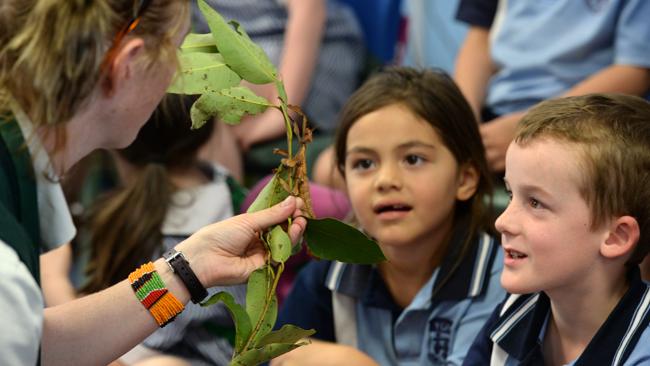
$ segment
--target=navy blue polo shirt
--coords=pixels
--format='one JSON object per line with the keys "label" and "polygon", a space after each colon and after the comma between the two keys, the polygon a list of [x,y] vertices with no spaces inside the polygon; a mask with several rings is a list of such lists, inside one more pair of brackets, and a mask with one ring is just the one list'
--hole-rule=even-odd
{"label": "navy blue polo shirt", "polygon": [[443,264],[435,270],[428,282],[422,287],[411,303],[404,309],[395,303],[376,267],[368,265],[357,265],[326,261],[312,262],[301,271],[279,315],[276,328],[288,323],[317,330],[314,338],[337,343],[332,301],[333,293],[343,294],[353,299],[356,325],[356,347],[383,365],[459,365],[477,334],[494,309],[506,294],[499,282],[503,261],[499,243],[491,236],[483,234],[474,240],[464,258],[460,259],[461,238],[453,238],[450,253]]}
{"label": "navy blue polo shirt", "polygon": [[[502,304],[496,309],[472,346],[463,365],[468,366],[489,365],[495,342],[507,355],[505,362],[494,366],[524,366],[545,365],[541,351],[542,342],[550,314],[550,299],[542,292],[519,296],[501,317]],[[641,280],[638,268],[630,270],[631,286],[619,302],[579,357],[568,365],[572,366],[603,365],[650,365],[650,287]]]}

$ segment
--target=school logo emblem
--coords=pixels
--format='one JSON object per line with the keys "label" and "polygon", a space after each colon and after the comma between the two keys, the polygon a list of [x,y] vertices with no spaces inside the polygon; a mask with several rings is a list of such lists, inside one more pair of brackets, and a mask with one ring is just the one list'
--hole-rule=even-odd
{"label": "school logo emblem", "polygon": [[451,339],[452,322],[448,319],[444,318],[435,318],[430,321],[430,345],[429,354],[431,361],[438,361],[438,362],[446,360],[449,350]]}

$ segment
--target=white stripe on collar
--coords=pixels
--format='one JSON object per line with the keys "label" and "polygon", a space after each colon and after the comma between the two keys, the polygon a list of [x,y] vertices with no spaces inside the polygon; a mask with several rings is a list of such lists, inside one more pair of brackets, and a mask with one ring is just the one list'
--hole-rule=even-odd
{"label": "white stripe on collar", "polygon": [[533,309],[536,303],[539,298],[539,293],[537,293],[525,301],[514,313],[510,315],[506,321],[501,324],[498,328],[493,331],[490,337],[494,343],[499,343],[503,337],[507,334],[514,325],[530,311]]}
{"label": "white stripe on collar", "polygon": [[629,345],[629,342],[636,332],[640,324],[645,317],[647,313],[650,309],[650,288],[646,287],[644,294],[635,311],[632,321],[628,327],[624,337],[619,346],[615,355],[612,365],[619,365],[623,356]]}
{"label": "white stripe on collar", "polygon": [[340,282],[345,265],[346,264],[338,261],[334,261],[331,263],[331,267],[329,271],[329,276],[326,282],[326,287],[333,291],[337,290]]}
{"label": "white stripe on collar", "polygon": [[491,238],[487,233],[483,233],[480,240],[477,252],[478,254],[476,259],[474,272],[472,278],[468,295],[470,297],[474,297],[479,295],[484,283],[486,275],[485,273],[488,269],[488,262],[490,259],[490,254],[492,246]]}

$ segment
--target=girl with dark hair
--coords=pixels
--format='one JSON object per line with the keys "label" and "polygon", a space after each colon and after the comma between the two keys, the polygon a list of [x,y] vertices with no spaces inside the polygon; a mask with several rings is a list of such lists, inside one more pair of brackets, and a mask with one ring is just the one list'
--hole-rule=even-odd
{"label": "girl with dark hair", "polygon": [[317,330],[313,344],[285,355],[271,364],[280,365],[287,361],[303,364],[460,365],[476,334],[505,293],[498,282],[503,260],[492,224],[489,198],[492,186],[476,121],[468,104],[452,80],[444,73],[406,68],[390,68],[373,76],[353,95],[343,110],[335,145],[337,166],[344,179],[355,217],[362,229],[379,243],[388,260],[376,266],[347,264],[323,261],[312,263],[301,272],[279,318],[279,324],[289,323]]}

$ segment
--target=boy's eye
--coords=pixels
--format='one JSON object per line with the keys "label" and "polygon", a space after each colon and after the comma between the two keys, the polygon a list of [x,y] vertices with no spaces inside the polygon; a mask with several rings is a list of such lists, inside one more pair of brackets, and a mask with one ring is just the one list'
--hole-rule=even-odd
{"label": "boy's eye", "polygon": [[405,160],[408,165],[417,165],[423,162],[423,158],[420,156],[411,154],[406,156]]}
{"label": "boy's eye", "polygon": [[529,205],[533,208],[541,208],[542,206],[541,202],[540,202],[536,199],[531,197],[530,199],[529,197]]}
{"label": "boy's eye", "polygon": [[366,170],[372,167],[373,165],[373,161],[369,159],[358,159],[353,161],[351,165],[352,169],[359,170]]}

